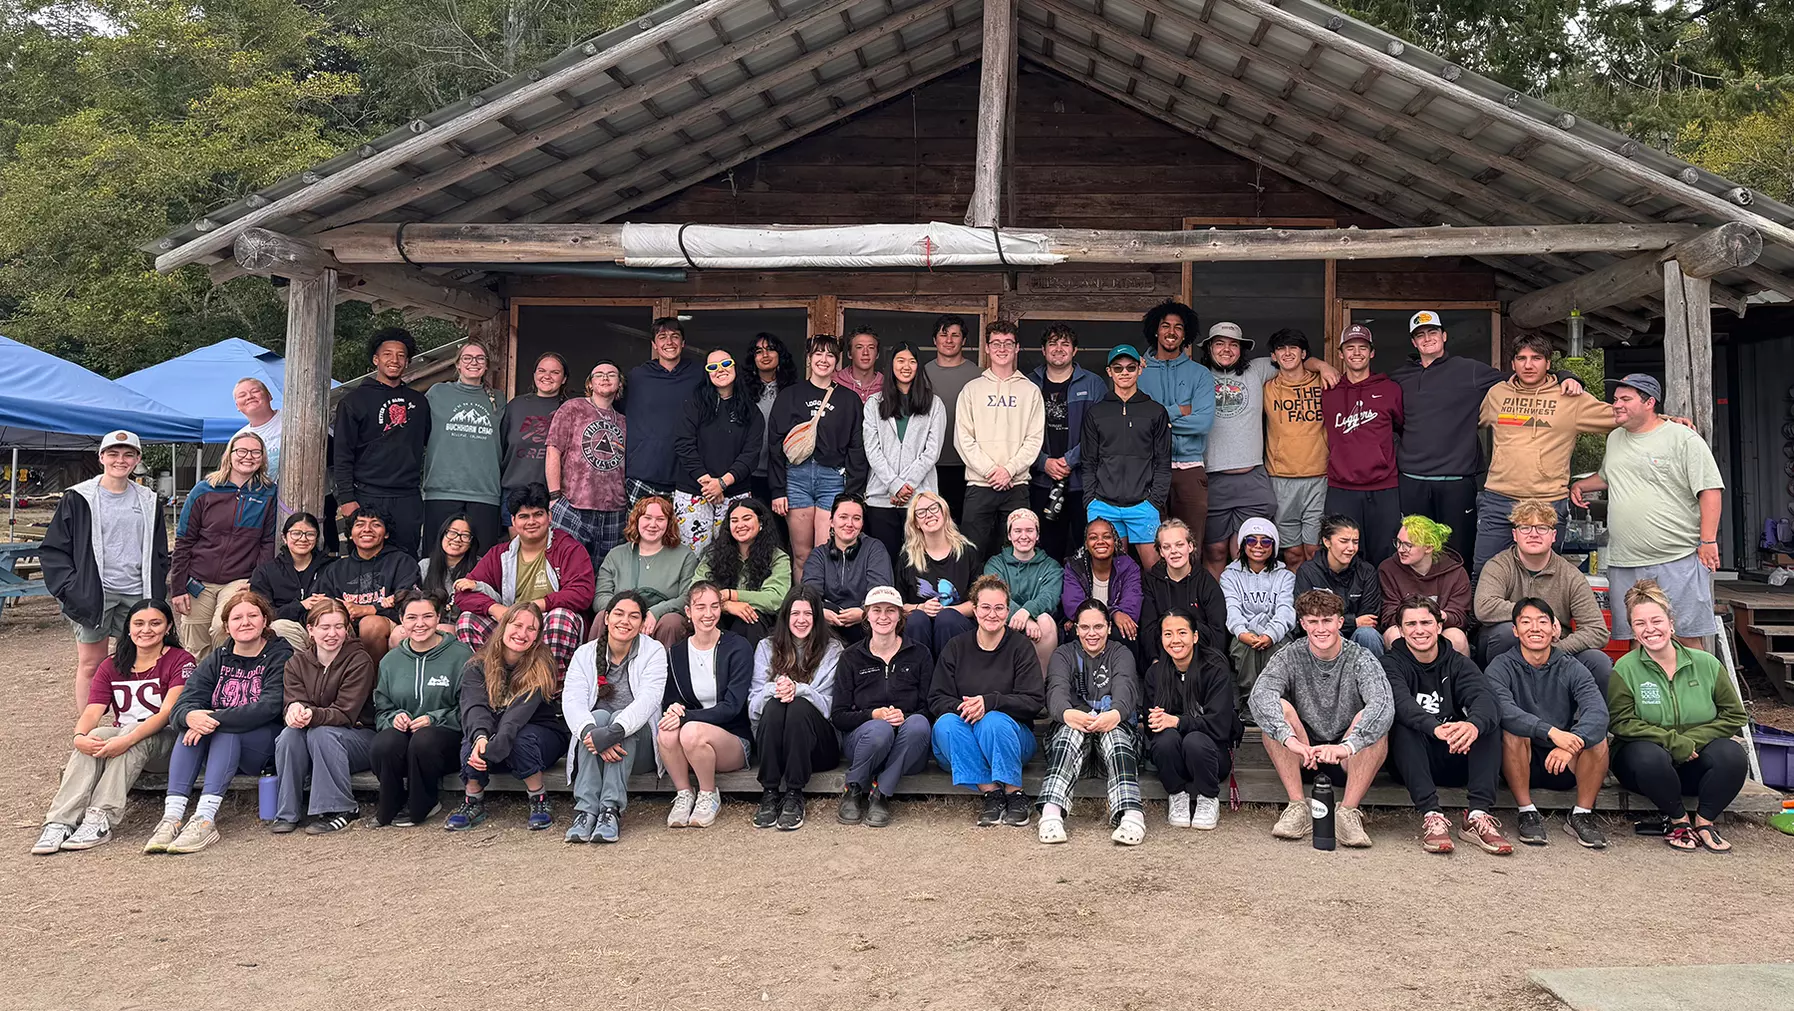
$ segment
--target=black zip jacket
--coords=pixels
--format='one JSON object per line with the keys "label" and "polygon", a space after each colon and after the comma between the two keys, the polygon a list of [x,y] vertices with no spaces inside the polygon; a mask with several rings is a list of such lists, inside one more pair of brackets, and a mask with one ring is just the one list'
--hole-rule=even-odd
{"label": "black zip jacket", "polygon": [[868,640],[850,647],[839,660],[832,691],[831,720],[842,733],[850,732],[872,719],[871,712],[875,709],[895,706],[906,716],[925,711],[925,697],[933,672],[933,660],[929,648],[904,640],[888,665],[872,652]]}
{"label": "black zip jacket", "polygon": [[277,618],[305,622],[307,614],[302,602],[314,593],[323,572],[334,563],[335,558],[314,556],[310,565],[302,573],[293,567],[290,557],[278,555],[274,559],[258,567],[251,576],[250,583],[251,589],[268,599],[275,608]]}
{"label": "black zip jacket", "polygon": [[752,681],[754,646],[737,634],[726,632],[721,635],[715,648],[715,673],[718,684],[718,696],[715,706],[702,707],[692,688],[688,640],[668,649],[669,675],[666,680],[661,707],[662,711],[675,702],[685,705],[684,723],[698,722],[718,726],[742,738],[752,738],[753,734],[747,705]]}
{"label": "black zip jacket", "polygon": [[1095,499],[1124,508],[1148,501],[1161,512],[1165,511],[1169,493],[1171,469],[1171,438],[1169,417],[1164,407],[1141,392],[1125,402],[1112,389],[1102,400],[1085,409],[1079,443],[1081,481],[1086,508]]}
{"label": "black zip jacket", "polygon": [[535,690],[513,700],[509,705],[495,710],[491,705],[485,683],[484,665],[476,655],[463,668],[460,691],[460,717],[465,741],[473,742],[483,735],[488,739],[483,758],[489,763],[502,762],[509,757],[518,734],[524,725],[533,724],[556,730],[564,746],[568,731],[558,707]]}
{"label": "black zip jacket", "polygon": [[170,726],[181,732],[187,730],[187,716],[194,711],[210,711],[218,723],[217,731],[240,733],[279,723],[284,709],[284,686],[285,666],[294,651],[283,638],[267,633],[270,637],[259,654],[253,658],[235,655],[233,643],[213,650],[196,666],[170,715]]}
{"label": "black zip jacket", "polygon": [[363,559],[355,549],[331,563],[317,581],[316,592],[340,600],[349,605],[372,605],[380,615],[397,621],[400,616],[396,606],[397,598],[405,591],[417,585],[419,577],[418,563],[411,555],[388,542],[373,559]]}
{"label": "black zip jacket", "polygon": [[[1476,475],[1485,469],[1479,432],[1480,409],[1486,392],[1508,375],[1480,360],[1446,354],[1429,366],[1421,366],[1419,354],[1411,354],[1406,363],[1389,374],[1403,392],[1404,427],[1398,436],[1397,463],[1400,473],[1428,477],[1456,477]],[[1560,369],[1558,378],[1577,378],[1573,373]]]}
{"label": "black zip jacket", "polygon": [[[845,492],[864,495],[869,475],[869,466],[864,449],[862,429],[862,401],[850,389],[836,388],[820,423],[812,459],[824,466],[844,470]],[[782,442],[794,427],[810,419],[827,392],[805,380],[778,392],[769,416],[768,478],[774,498],[786,497],[788,464]]]}
{"label": "black zip jacket", "polygon": [[[1168,657],[1161,656],[1149,669],[1146,676],[1144,713],[1156,707],[1178,717],[1177,730],[1181,733],[1201,732],[1226,749],[1237,745],[1243,736],[1243,723],[1237,711],[1233,676],[1222,649],[1210,643],[1201,643],[1188,671],[1180,673]],[[1142,727],[1147,726],[1142,715]]]}
{"label": "black zip jacket", "polygon": [[1501,727],[1498,705],[1483,673],[1474,663],[1453,649],[1441,637],[1435,661],[1424,664],[1414,657],[1405,640],[1397,640],[1380,660],[1391,682],[1398,723],[1430,738],[1434,730],[1443,723],[1465,721],[1472,723],[1481,735],[1493,734]]}
{"label": "black zip jacket", "polygon": [[[40,548],[41,573],[44,584],[67,617],[87,627],[98,627],[103,615],[104,591],[98,561],[93,549],[93,512],[87,498],[76,489],[70,489],[63,496],[44,534]],[[170,556],[163,504],[158,497],[155,501],[150,548],[151,555],[150,594],[154,599],[166,601]],[[88,485],[98,482],[96,478],[81,484]]]}
{"label": "black zip jacket", "polygon": [[1163,616],[1177,606],[1190,610],[1195,615],[1199,644],[1221,647],[1229,641],[1226,600],[1218,582],[1200,563],[1200,558],[1193,555],[1191,573],[1175,583],[1167,575],[1168,565],[1161,559],[1142,579],[1142,609],[1139,640],[1143,656],[1148,660],[1160,656],[1160,627]]}
{"label": "black zip jacket", "polygon": [[986,712],[1004,712],[1026,728],[1041,714],[1045,699],[1044,674],[1031,641],[1022,634],[1006,629],[996,649],[987,652],[981,647],[975,629],[952,639],[943,650],[934,670],[928,701],[930,713],[937,718],[956,711],[965,696],[983,695]]}
{"label": "black zip jacket", "polygon": [[[701,493],[697,477],[707,474],[720,479],[727,473],[735,478],[729,492],[738,493],[745,491],[757,462],[766,424],[756,405],[738,390],[735,396],[720,403],[716,412],[708,417],[704,387],[686,402],[673,447],[678,466],[675,481],[676,490],[695,496]],[[740,421],[733,421],[730,417],[734,411],[740,411]]]}
{"label": "black zip jacket", "polygon": [[370,376],[340,400],[334,423],[334,455],[333,474],[338,501],[358,501],[362,494],[397,496],[419,495],[425,448],[431,428],[431,410],[424,395],[406,386],[390,387]]}
{"label": "black zip jacket", "polygon": [[1324,548],[1322,553],[1304,562],[1295,572],[1295,591],[1297,595],[1310,589],[1325,589],[1340,597],[1344,603],[1344,632],[1349,635],[1359,615],[1380,616],[1384,603],[1377,569],[1360,554],[1355,556],[1344,572],[1335,572],[1328,563]]}

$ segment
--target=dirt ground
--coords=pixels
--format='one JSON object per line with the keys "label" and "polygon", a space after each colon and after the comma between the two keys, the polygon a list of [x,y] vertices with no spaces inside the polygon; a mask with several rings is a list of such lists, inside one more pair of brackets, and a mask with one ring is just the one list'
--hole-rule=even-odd
{"label": "dirt ground", "polygon": [[7,610],[0,632],[0,695],[13,702],[0,726],[0,761],[21,773],[0,798],[0,889],[9,1009],[68,1008],[99,992],[112,1007],[303,1007],[331,1001],[498,1006],[625,1003],[637,1008],[828,1007],[1381,1009],[1439,1006],[1540,1010],[1559,1006],[1525,981],[1528,968],[1781,960],[1794,956],[1794,919],[1783,902],[1794,841],[1757,825],[1733,825],[1734,855],[1680,854],[1610,823],[1617,845],[1605,852],[1580,851],[1558,832],[1549,847],[1501,859],[1463,850],[1446,859],[1418,851],[1412,812],[1379,812],[1370,821],[1374,850],[1326,853],[1269,838],[1272,809],[1229,811],[1213,834],[1164,828],[1162,805],[1150,807],[1147,843],[1134,850],[1112,846],[1092,807],[1076,812],[1069,845],[1043,849],[1028,830],[974,828],[969,800],[903,804],[889,830],[840,827],[827,800],[813,798],[810,824],[795,834],[753,831],[746,798],[733,798],[711,831],[667,831],[662,798],[645,798],[627,811],[621,845],[570,847],[559,842],[569,807],[558,801],[556,832],[527,833],[517,800],[498,801],[488,825],[467,834],[357,826],[334,837],[269,836],[244,797],[226,804],[222,842],[195,857],[143,857],[138,851],[157,814],[155,797],[137,796],[114,843],[85,854],[27,855],[66,753],[72,643],[48,601]]}

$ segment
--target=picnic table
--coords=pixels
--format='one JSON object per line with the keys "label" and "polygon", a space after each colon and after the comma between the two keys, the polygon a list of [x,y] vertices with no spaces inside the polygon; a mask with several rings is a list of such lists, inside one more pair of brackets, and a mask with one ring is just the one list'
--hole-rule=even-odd
{"label": "picnic table", "polygon": [[0,542],[0,606],[7,601],[47,595],[49,591],[41,578],[29,578],[19,574],[16,570],[18,563],[23,560],[37,558],[41,550],[41,543],[36,541]]}

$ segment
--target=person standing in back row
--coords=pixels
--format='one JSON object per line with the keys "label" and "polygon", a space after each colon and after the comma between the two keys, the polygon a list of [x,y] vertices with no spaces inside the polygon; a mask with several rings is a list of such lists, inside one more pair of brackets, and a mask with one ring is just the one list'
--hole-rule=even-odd
{"label": "person standing in back row", "polygon": [[[566,376],[566,365],[560,355],[550,351],[538,357],[533,374],[533,392],[514,398],[506,405],[501,424],[502,439],[501,504],[510,492],[533,483],[546,483],[547,440],[553,416],[562,403],[561,393]],[[509,515],[501,516],[501,526],[509,527]]]}
{"label": "person standing in back row", "polygon": [[1369,372],[1374,353],[1370,329],[1361,325],[1348,326],[1341,338],[1341,352],[1346,368],[1344,380],[1321,395],[1328,448],[1326,514],[1349,516],[1360,524],[1362,549],[1369,563],[1378,564],[1390,555],[1401,516],[1396,441],[1404,430],[1405,418],[1402,388],[1387,376]]}
{"label": "person standing in back row", "polygon": [[843,493],[863,497],[870,473],[863,439],[863,402],[833,381],[840,362],[840,343],[831,335],[819,334],[808,343],[808,379],[781,392],[772,407],[769,476],[774,496],[771,509],[788,520],[793,578],[800,581],[805,560],[829,537],[832,503]]}
{"label": "person standing in back row", "polygon": [[880,346],[878,334],[870,326],[861,326],[852,331],[846,343],[847,365],[836,373],[836,381],[838,385],[856,394],[863,403],[882,389],[884,376],[877,368],[880,355]]}
{"label": "person standing in back row", "polygon": [[278,482],[282,431],[281,415],[272,405],[272,395],[266,384],[259,379],[247,377],[238,381],[233,390],[233,400],[238,411],[244,415],[247,424],[232,437],[248,432],[260,437],[265,448],[267,467],[270,479]]}
{"label": "person standing in back row", "polygon": [[423,484],[424,530],[434,534],[449,517],[466,514],[479,544],[494,544],[500,539],[500,472],[502,461],[501,419],[506,405],[503,395],[485,386],[490,354],[482,344],[468,340],[457,352],[455,382],[438,382],[426,391],[432,421],[426,454]]}
{"label": "person standing in back row", "polygon": [[1317,374],[1309,368],[1310,350],[1307,337],[1300,329],[1284,328],[1272,334],[1270,356],[1278,370],[1264,386],[1265,465],[1276,499],[1276,520],[1284,565],[1293,570],[1318,553],[1324,502],[1327,494],[1328,441],[1322,413],[1322,385]]}
{"label": "person standing in back row", "polygon": [[1088,519],[1084,511],[1080,440],[1085,410],[1103,399],[1109,391],[1102,377],[1075,364],[1079,338],[1071,326],[1056,322],[1044,332],[1042,350],[1046,362],[1029,376],[1042,393],[1045,421],[1044,438],[1030,487],[1030,506],[1040,518],[1040,548],[1055,560],[1067,558],[1077,547],[1073,534],[1082,531]]}
{"label": "person standing in back row", "polygon": [[976,362],[965,357],[966,321],[957,314],[944,314],[936,320],[934,344],[936,355],[925,367],[930,386],[946,407],[947,426],[939,462],[936,469],[941,494],[953,516],[960,519],[965,515],[966,469],[957,447],[957,402],[965,386],[983,372]]}
{"label": "person standing in back row", "polygon": [[[675,492],[677,462],[674,444],[682,418],[680,409],[705,383],[705,372],[698,364],[682,359],[686,341],[678,317],[658,317],[653,324],[653,358],[628,373],[626,389],[634,394],[636,407],[632,436],[626,446],[624,472],[628,502],[616,507],[619,515],[640,498],[650,494],[672,499]],[[593,557],[595,565],[603,560],[601,552]]]}
{"label": "person standing in back row", "polygon": [[[1157,502],[1164,515],[1179,518],[1189,526],[1196,543],[1201,543],[1207,519],[1209,492],[1205,455],[1215,413],[1214,376],[1207,368],[1186,355],[1199,325],[1196,312],[1191,307],[1170,300],[1149,311],[1142,320],[1142,334],[1148,354],[1141,367],[1139,389],[1166,409],[1171,431],[1171,475],[1168,499]],[[1144,549],[1147,540],[1132,539]],[[1150,569],[1151,563],[1142,554],[1142,563]]]}
{"label": "person standing in back row", "polygon": [[1020,346],[1015,323],[997,319],[985,328],[985,346],[989,367],[961,391],[956,411],[955,437],[960,458],[964,461],[967,489],[961,526],[967,536],[985,557],[1000,550],[999,523],[1013,510],[1027,507],[1031,470],[1044,440],[1045,414],[1041,391],[1015,369]]}
{"label": "person standing in back row", "polygon": [[586,546],[595,571],[607,554],[623,539],[623,521],[631,502],[625,487],[625,452],[630,426],[614,404],[621,391],[621,373],[615,363],[602,360],[592,368],[586,386],[587,396],[565,402],[556,412],[550,426],[545,464],[546,484],[552,502],[551,515],[555,525]]}
{"label": "person standing in back row", "polygon": [[1114,389],[1085,413],[1080,441],[1083,494],[1088,517],[1108,520],[1126,542],[1137,548],[1143,570],[1157,564],[1156,536],[1174,481],[1172,423],[1165,408],[1144,394],[1138,385],[1142,370],[1137,350],[1126,344],[1110,350],[1107,369]]}
{"label": "person standing in back row", "polygon": [[421,485],[426,445],[432,428],[431,404],[423,395],[403,384],[403,376],[416,349],[414,337],[403,328],[389,327],[376,332],[368,344],[374,372],[340,400],[333,427],[334,471],[338,518],[350,519],[366,505],[388,518],[388,543],[415,558],[419,550],[424,514]]}

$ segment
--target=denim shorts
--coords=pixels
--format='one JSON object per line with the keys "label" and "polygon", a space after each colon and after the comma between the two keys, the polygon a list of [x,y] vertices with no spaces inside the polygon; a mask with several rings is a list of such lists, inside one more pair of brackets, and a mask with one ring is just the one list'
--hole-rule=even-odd
{"label": "denim shorts", "polygon": [[790,509],[813,508],[832,510],[835,499],[845,491],[844,471],[820,464],[813,458],[803,463],[789,468],[787,474],[787,493],[788,505]]}

